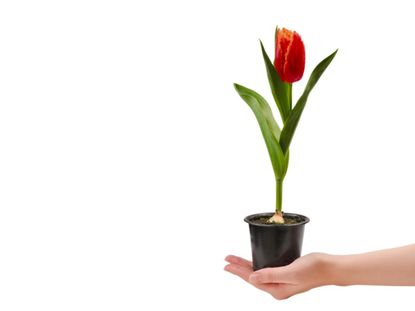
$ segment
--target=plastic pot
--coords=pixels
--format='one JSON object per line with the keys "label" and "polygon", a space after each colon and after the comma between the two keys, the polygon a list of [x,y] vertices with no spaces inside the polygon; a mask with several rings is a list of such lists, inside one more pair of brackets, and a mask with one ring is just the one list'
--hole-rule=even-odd
{"label": "plastic pot", "polygon": [[296,219],[297,223],[291,224],[267,224],[255,223],[255,220],[264,217],[270,218],[274,213],[261,213],[248,216],[244,219],[249,225],[251,240],[252,258],[254,271],[264,268],[288,265],[296,259],[301,256],[301,252],[304,233],[305,224],[309,222],[309,218],[298,214],[284,213],[284,218]]}

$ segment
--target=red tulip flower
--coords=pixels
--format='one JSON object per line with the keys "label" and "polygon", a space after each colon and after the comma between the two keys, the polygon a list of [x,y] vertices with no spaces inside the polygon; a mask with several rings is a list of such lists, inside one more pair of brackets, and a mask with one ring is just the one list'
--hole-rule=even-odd
{"label": "red tulip flower", "polygon": [[305,66],[305,48],[302,40],[299,34],[294,31],[291,31],[284,28],[277,31],[276,40],[274,65],[282,81],[286,82],[291,83],[295,82],[301,79],[303,75]]}

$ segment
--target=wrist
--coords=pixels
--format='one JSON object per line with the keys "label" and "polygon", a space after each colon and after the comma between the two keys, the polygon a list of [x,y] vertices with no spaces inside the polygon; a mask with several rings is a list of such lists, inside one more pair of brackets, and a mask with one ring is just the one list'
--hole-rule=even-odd
{"label": "wrist", "polygon": [[339,279],[340,275],[339,270],[338,256],[324,253],[313,253],[314,261],[313,270],[316,272],[313,278],[315,282],[314,287],[324,286],[329,285],[341,285]]}
{"label": "wrist", "polygon": [[315,279],[318,279],[318,284],[314,284],[317,286],[336,285],[346,285],[342,284],[341,277],[340,260],[340,256],[327,254],[323,253],[315,253],[315,268],[318,273],[318,277]]}
{"label": "wrist", "polygon": [[347,281],[347,276],[348,272],[344,272],[347,270],[344,264],[345,260],[345,256],[337,255],[332,255],[326,254],[325,259],[324,257],[325,262],[326,280],[326,285],[346,286],[350,284]]}

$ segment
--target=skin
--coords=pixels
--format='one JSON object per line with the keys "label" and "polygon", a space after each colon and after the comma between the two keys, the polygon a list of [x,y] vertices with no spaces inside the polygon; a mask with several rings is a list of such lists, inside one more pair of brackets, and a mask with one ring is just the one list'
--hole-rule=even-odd
{"label": "skin", "polygon": [[321,253],[312,253],[299,258],[288,266],[262,269],[254,272],[250,261],[237,256],[229,255],[224,259],[229,263],[225,266],[225,270],[239,277],[257,288],[271,294],[275,299],[282,300],[317,287],[328,285],[346,286],[351,285],[378,285],[401,286],[415,286],[415,244],[407,246],[353,255],[332,255]]}

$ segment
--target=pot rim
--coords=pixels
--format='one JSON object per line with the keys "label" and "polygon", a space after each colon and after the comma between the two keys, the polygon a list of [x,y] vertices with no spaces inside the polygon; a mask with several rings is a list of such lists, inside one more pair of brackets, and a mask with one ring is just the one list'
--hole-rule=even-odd
{"label": "pot rim", "polygon": [[252,219],[262,217],[270,217],[275,213],[271,213],[267,212],[269,213],[260,213],[252,214],[248,216],[245,217],[244,220],[246,222],[250,225],[262,227],[272,227],[276,226],[285,227],[293,227],[297,226],[304,225],[310,221],[310,219],[306,216],[300,214],[294,213],[284,213],[284,215],[291,216],[299,216],[303,218],[304,219],[302,222],[293,224],[261,224],[252,222]]}

